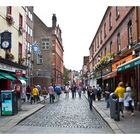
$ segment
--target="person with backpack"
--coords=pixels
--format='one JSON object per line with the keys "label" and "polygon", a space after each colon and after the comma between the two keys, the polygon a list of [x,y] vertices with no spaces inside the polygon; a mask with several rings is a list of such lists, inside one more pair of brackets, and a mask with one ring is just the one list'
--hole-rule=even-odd
{"label": "person with backpack", "polygon": [[132,90],[131,86],[127,86],[126,88],[126,92],[124,94],[124,107],[127,109],[131,111],[131,116],[135,115],[134,114],[134,102],[132,98]]}
{"label": "person with backpack", "polygon": [[54,90],[56,94],[58,100],[59,100],[61,92],[62,92],[61,86],[60,85],[56,85]]}

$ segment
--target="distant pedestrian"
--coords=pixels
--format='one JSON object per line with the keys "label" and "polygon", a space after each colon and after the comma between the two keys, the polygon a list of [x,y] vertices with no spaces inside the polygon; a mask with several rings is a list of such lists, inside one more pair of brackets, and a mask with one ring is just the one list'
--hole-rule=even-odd
{"label": "distant pedestrian", "polygon": [[69,92],[70,90],[69,85],[65,85],[65,87],[64,91],[67,97],[68,95],[69,97]]}
{"label": "distant pedestrian", "polygon": [[71,86],[72,97],[73,99],[76,98],[76,86],[74,85]]}
{"label": "distant pedestrian", "polygon": [[21,91],[21,86],[17,84],[15,87],[15,89],[17,100],[17,105],[18,111],[22,110],[22,106],[21,103],[22,105],[21,100],[21,93],[22,89]]}
{"label": "distant pedestrian", "polygon": [[54,90],[56,94],[57,99],[58,101],[62,92],[62,89],[60,85],[56,85]]}
{"label": "distant pedestrian", "polygon": [[92,97],[94,101],[96,100],[97,90],[97,89],[94,85],[93,87],[93,93]]}
{"label": "distant pedestrian", "polygon": [[34,85],[31,93],[32,94],[32,98],[31,103],[31,105],[33,100],[35,104],[36,102],[37,104],[39,93],[38,88]]}
{"label": "distant pedestrian", "polygon": [[109,108],[110,106],[109,99],[111,90],[110,92],[110,88],[108,83],[107,82],[105,87],[104,94],[105,98],[106,104],[107,102],[106,108]]}
{"label": "distant pedestrian", "polygon": [[124,117],[123,111],[124,107],[124,98],[125,88],[123,86],[123,82],[119,82],[118,86],[115,91],[114,93],[116,94],[119,100],[119,104],[120,112],[122,113],[122,117]]}
{"label": "distant pedestrian", "polygon": [[48,86],[48,91],[50,99],[50,103],[54,103],[55,95],[54,97],[55,91],[54,93],[54,88],[50,82],[49,88]]}
{"label": "distant pedestrian", "polygon": [[82,86],[79,85],[78,88],[78,92],[79,98],[81,98]]}
{"label": "distant pedestrian", "polygon": [[29,102],[31,95],[31,89],[29,85],[28,85],[26,89],[26,91],[27,101]]}
{"label": "distant pedestrian", "polygon": [[91,111],[92,109],[92,104],[94,96],[93,90],[91,86],[88,87],[89,99],[89,107]]}
{"label": "distant pedestrian", "polygon": [[126,92],[124,94],[124,105],[126,109],[131,111],[131,116],[135,115],[134,114],[134,102],[132,98],[132,90],[131,86],[127,86],[126,88]]}
{"label": "distant pedestrian", "polygon": [[45,102],[45,101],[47,98],[48,93],[46,88],[45,86],[42,90],[42,95],[44,99],[44,104]]}
{"label": "distant pedestrian", "polygon": [[97,98],[99,102],[101,99],[101,95],[102,91],[101,87],[97,84],[97,89],[96,87],[97,91]]}

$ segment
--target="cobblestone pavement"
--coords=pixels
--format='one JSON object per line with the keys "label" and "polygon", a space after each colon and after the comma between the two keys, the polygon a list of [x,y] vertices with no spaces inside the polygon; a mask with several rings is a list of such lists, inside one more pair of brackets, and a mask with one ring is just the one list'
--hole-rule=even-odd
{"label": "cobblestone pavement", "polygon": [[20,123],[16,126],[11,129],[8,133],[113,133],[111,129],[101,117],[94,109],[91,111],[89,110],[88,103],[87,99],[83,96],[80,100],[78,97],[76,99],[72,99],[70,95],[70,97],[65,97],[65,95],[61,95],[61,98],[53,104],[46,103],[46,106],[37,112]]}

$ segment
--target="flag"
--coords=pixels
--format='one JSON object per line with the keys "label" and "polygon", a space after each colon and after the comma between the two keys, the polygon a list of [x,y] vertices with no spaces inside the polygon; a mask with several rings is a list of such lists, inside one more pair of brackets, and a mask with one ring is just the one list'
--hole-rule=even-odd
{"label": "flag", "polygon": [[36,44],[36,40],[31,46],[31,47],[33,51],[36,55],[40,55],[41,53],[40,49],[37,43]]}

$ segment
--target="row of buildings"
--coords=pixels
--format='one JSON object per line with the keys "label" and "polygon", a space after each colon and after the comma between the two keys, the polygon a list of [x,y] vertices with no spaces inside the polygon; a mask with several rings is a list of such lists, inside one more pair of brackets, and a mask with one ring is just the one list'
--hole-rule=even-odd
{"label": "row of buildings", "polygon": [[[10,6],[4,7],[0,7],[0,90],[4,90],[13,89],[15,84],[19,83],[23,85],[33,85],[39,84],[46,87],[49,82],[53,82],[53,84],[63,84],[63,73],[64,69],[63,60],[63,54],[64,50],[62,42],[61,31],[60,27],[57,24],[57,18],[55,14],[53,14],[52,19],[52,27],[49,27],[43,23],[39,17],[34,13],[34,7],[24,6],[18,7]],[[40,50],[40,54],[36,52],[34,46]]]}
{"label": "row of buildings", "polygon": [[105,87],[106,83],[109,83],[110,87],[113,92],[116,87],[118,83],[118,82],[123,81],[125,85],[130,83],[136,96],[137,103],[140,104],[140,7],[130,6],[121,7],[117,6],[118,7],[112,6],[114,7],[108,7],[104,15],[95,35],[93,39],[89,48],[89,56],[85,57],[84,60],[85,64],[83,64],[83,76],[85,84],[89,84],[92,86],[98,84],[103,88]]}

